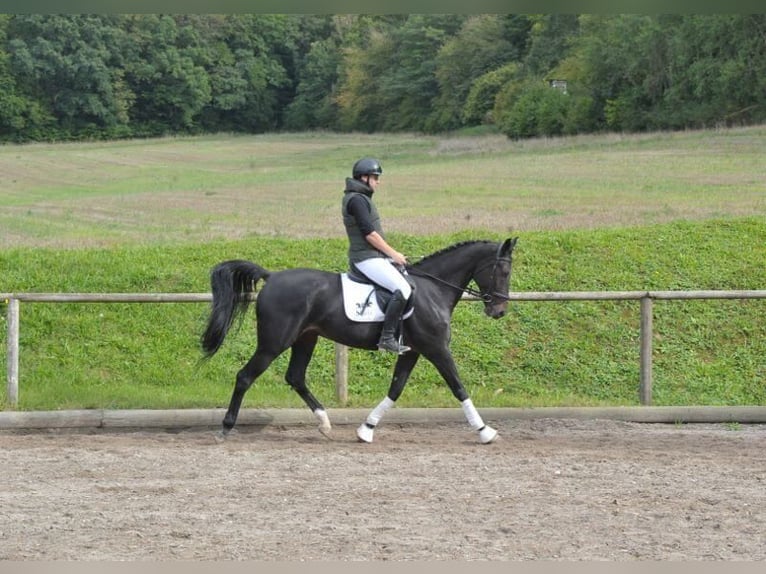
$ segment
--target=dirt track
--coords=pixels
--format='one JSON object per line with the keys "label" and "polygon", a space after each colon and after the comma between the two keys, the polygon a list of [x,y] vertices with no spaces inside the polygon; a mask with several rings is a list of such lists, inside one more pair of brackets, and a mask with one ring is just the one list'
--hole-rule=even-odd
{"label": "dirt track", "polygon": [[156,432],[0,432],[0,560],[179,560],[404,560],[408,559],[573,560],[765,560],[766,552],[766,425],[646,425],[622,422],[541,419],[498,422],[501,439],[488,447],[475,444],[475,435],[463,424],[428,426],[383,424],[371,446],[356,443],[353,426],[336,426],[334,441],[325,440],[312,426],[252,427],[219,444],[212,431]]}

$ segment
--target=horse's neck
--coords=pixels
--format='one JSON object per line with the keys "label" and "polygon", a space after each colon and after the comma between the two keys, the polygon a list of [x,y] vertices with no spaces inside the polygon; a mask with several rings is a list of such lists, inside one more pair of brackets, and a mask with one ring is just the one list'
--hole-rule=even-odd
{"label": "horse's neck", "polygon": [[424,261],[421,269],[445,281],[463,288],[467,286],[479,262],[485,255],[486,248],[484,244],[477,243],[464,246],[451,252],[446,252],[438,256],[433,261]]}

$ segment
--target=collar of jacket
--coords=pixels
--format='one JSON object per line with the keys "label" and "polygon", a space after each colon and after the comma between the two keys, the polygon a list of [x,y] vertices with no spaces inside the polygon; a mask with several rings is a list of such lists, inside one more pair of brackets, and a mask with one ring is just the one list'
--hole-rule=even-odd
{"label": "collar of jacket", "polygon": [[373,196],[374,190],[367,185],[360,181],[352,178],[346,178],[346,188],[344,193],[361,193],[369,197]]}

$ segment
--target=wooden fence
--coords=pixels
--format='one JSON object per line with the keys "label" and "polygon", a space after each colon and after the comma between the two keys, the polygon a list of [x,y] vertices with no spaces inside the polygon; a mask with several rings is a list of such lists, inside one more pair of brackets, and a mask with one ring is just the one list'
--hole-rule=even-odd
{"label": "wooden fence", "polygon": [[[513,301],[577,301],[634,300],[640,302],[640,365],[639,398],[641,405],[652,405],[652,369],[653,301],[658,300],[766,299],[766,290],[714,291],[607,291],[585,292],[522,292],[510,293],[509,298]],[[211,293],[196,293],[174,294],[167,293],[143,294],[117,293],[108,294],[86,293],[0,293],[0,299],[7,303],[7,405],[12,408],[18,406],[19,388],[19,355],[20,303],[194,303],[211,301]],[[346,404],[347,397],[348,349],[336,343],[335,347],[336,367],[335,381],[337,398],[341,404]],[[465,295],[462,301],[478,301],[475,297]]]}

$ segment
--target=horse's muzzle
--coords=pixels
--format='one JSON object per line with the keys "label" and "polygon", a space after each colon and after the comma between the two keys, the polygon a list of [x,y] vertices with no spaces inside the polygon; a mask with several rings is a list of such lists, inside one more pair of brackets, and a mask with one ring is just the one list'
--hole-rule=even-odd
{"label": "horse's muzzle", "polygon": [[485,308],[485,314],[491,318],[498,319],[504,317],[506,313],[507,307],[507,303],[502,303],[504,304],[487,306]]}

